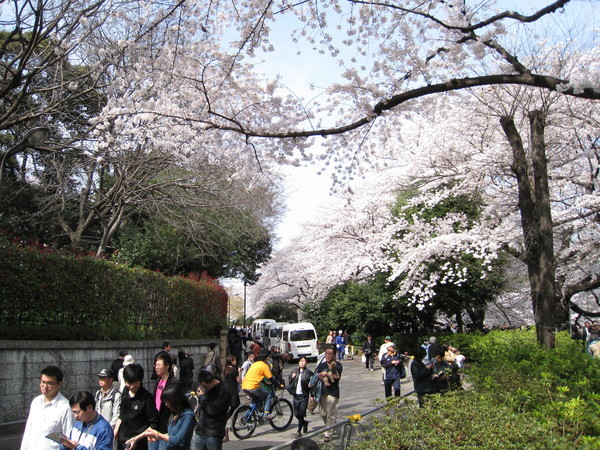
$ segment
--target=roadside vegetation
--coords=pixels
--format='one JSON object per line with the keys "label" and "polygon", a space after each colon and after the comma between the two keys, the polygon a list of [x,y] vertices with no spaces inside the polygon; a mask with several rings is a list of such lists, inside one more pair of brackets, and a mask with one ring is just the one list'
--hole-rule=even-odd
{"label": "roadside vegetation", "polygon": [[185,277],[168,277],[160,273],[141,268],[134,268],[90,256],[77,256],[59,253],[47,247],[19,246],[0,235],[0,339],[73,340],[129,340],[195,338],[215,335],[222,324],[227,310],[227,293],[216,280],[205,274],[190,274]]}
{"label": "roadside vegetation", "polygon": [[451,342],[467,354],[471,362],[464,370],[469,389],[431,397],[426,408],[419,409],[415,402],[409,402],[409,408],[397,408],[397,402],[387,406],[387,417],[377,420],[369,439],[352,447],[356,449],[408,449],[493,448],[498,449],[521,448],[600,448],[600,362],[586,355],[580,341],[572,340],[566,332],[557,333],[556,349],[543,349],[537,344],[534,330],[492,331],[486,335],[476,334],[454,335]]}

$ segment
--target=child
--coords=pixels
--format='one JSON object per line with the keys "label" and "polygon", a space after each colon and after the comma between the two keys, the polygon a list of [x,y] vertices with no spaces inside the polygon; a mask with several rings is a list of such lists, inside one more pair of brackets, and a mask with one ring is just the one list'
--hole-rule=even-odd
{"label": "child", "polygon": [[248,370],[254,361],[255,360],[255,356],[253,352],[249,351],[248,353],[247,351],[247,360],[243,363],[241,368],[240,371],[240,380],[243,381],[243,379]]}

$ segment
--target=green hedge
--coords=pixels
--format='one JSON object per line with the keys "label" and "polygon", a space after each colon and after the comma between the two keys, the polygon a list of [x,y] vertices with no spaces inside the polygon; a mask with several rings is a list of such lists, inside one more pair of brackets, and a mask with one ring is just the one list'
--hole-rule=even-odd
{"label": "green hedge", "polygon": [[22,248],[0,237],[0,339],[120,340],[168,338],[193,338],[214,335],[215,329],[223,323],[227,308],[227,294],[221,285],[209,277],[168,277],[156,272],[124,266],[89,256],[79,257],[60,255],[44,249]]}
{"label": "green hedge", "polygon": [[493,331],[485,335],[472,334],[451,336],[451,342],[469,358],[474,360],[465,371],[467,390],[432,396],[425,408],[419,409],[413,402],[410,408],[396,408],[394,403],[386,409],[387,415],[377,421],[368,441],[354,445],[352,449],[453,449],[457,448],[480,449],[530,449],[567,448],[600,449],[600,361],[584,353],[581,341],[573,341],[567,332],[557,333],[557,347],[551,350],[540,348],[536,341],[535,330]]}

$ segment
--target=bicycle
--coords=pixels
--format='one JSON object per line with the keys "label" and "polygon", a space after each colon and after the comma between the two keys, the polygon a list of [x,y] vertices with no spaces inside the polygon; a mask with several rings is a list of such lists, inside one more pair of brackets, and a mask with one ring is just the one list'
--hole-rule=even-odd
{"label": "bicycle", "polygon": [[[235,436],[241,440],[250,438],[258,426],[263,424],[266,419],[262,416],[263,412],[259,408],[259,404],[256,400],[249,396],[250,401],[238,407],[233,414],[231,428]],[[276,393],[273,389],[273,395],[271,411],[272,418],[267,420],[270,424],[275,430],[280,431],[287,429],[291,423],[293,418],[293,411],[292,404],[286,399],[277,397]]]}

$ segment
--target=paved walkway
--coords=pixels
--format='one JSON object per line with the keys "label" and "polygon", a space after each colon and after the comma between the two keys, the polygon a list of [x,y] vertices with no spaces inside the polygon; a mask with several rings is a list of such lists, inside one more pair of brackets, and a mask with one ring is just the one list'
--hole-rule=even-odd
{"label": "paved walkway", "polygon": [[[375,406],[374,399],[384,397],[384,391],[381,382],[381,371],[378,364],[374,372],[367,371],[359,359],[343,361],[343,373],[340,382],[340,389],[341,395],[339,405],[338,420],[342,420],[348,416],[356,414],[361,414],[373,409]],[[230,441],[222,446],[226,450],[251,450],[268,449],[293,440],[297,429],[297,421],[295,417],[287,431],[279,432],[273,429],[268,423],[257,428],[254,435],[248,439],[240,441],[230,432]],[[14,434],[0,436],[0,450],[19,450],[21,434],[15,431]],[[307,416],[310,423],[308,429],[310,433],[324,426],[317,409],[317,414]],[[402,393],[406,393],[412,390],[412,382],[405,378],[402,382]],[[286,366],[284,373],[286,379],[289,372],[296,364]],[[314,438],[318,442],[322,442],[322,434]],[[291,401],[290,394],[285,391],[284,397]],[[316,363],[310,363],[309,368],[314,369]]]}
{"label": "paved walkway", "polygon": [[[340,383],[340,398],[338,414],[338,421],[355,414],[361,414],[371,410],[376,406],[374,402],[375,398],[384,398],[384,388],[381,384],[381,370],[377,364],[374,372],[367,371],[359,358],[343,361],[343,371]],[[276,432],[268,423],[257,428],[254,435],[248,439],[240,441],[230,432],[230,441],[222,447],[227,450],[238,449],[257,450],[270,448],[293,440],[297,429],[297,421],[295,417],[289,428],[282,432]],[[324,426],[317,409],[314,415],[308,415],[307,419],[310,423],[308,428],[309,434]],[[407,393],[413,389],[412,381],[402,380],[401,389],[402,393]],[[287,375],[294,366],[287,365],[284,372],[287,380]],[[312,438],[322,444],[322,434]],[[314,369],[316,363],[309,363],[309,368]],[[291,401],[290,395],[286,392],[284,397]]]}

